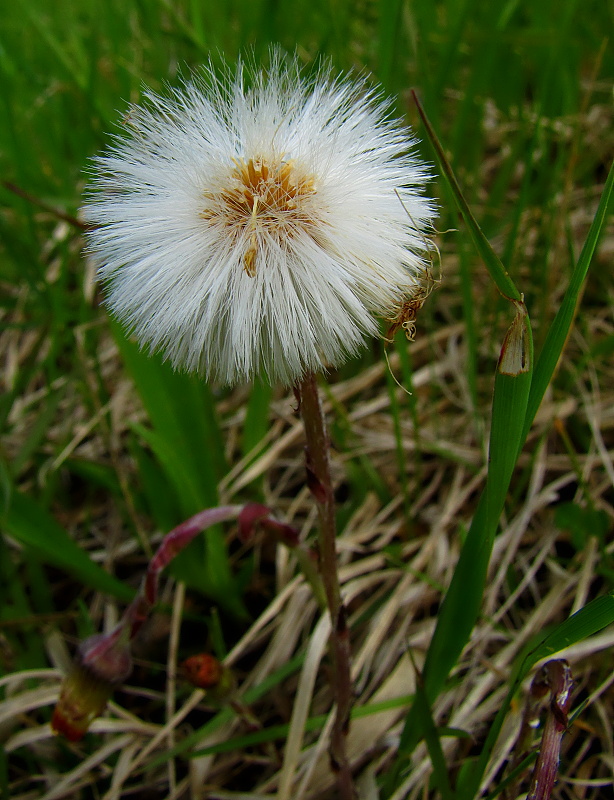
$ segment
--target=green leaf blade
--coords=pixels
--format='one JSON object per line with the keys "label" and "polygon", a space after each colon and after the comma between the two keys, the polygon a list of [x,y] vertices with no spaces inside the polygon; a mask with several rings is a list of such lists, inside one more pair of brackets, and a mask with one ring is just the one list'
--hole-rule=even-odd
{"label": "green leaf blade", "polygon": [[15,490],[11,496],[10,504],[6,512],[3,523],[7,533],[26,546],[34,549],[43,556],[46,562],[54,564],[72,574],[90,588],[113,596],[125,602],[131,601],[134,594],[133,590],[113,577],[94,562],[73,540],[62,526],[41,506],[33,499]]}

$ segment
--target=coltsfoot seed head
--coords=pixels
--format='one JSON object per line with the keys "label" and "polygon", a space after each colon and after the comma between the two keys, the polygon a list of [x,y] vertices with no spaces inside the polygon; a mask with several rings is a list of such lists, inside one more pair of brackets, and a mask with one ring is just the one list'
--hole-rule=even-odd
{"label": "coltsfoot seed head", "polygon": [[430,172],[410,153],[415,142],[410,132],[391,116],[389,103],[363,80],[348,76],[334,77],[328,66],[307,77],[296,60],[273,51],[269,70],[259,71],[242,63],[219,78],[211,66],[165,97],[148,92],[143,105],[132,107],[111,150],[96,160],[93,184],[83,211],[91,227],[87,242],[106,290],[108,306],[146,348],[163,353],[175,366],[229,384],[263,375],[271,382],[295,383],[306,373],[339,365],[379,329],[377,317],[389,318],[418,289],[427,264],[428,232],[435,216],[434,205],[422,195]]}

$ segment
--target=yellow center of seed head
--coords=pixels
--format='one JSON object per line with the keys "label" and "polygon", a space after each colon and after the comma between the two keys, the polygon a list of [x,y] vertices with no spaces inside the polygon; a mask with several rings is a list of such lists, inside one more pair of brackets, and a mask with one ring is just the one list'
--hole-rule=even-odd
{"label": "yellow center of seed head", "polygon": [[291,236],[299,229],[308,229],[314,224],[305,201],[315,193],[314,177],[298,170],[292,161],[281,160],[268,162],[264,159],[234,160],[235,166],[230,175],[229,185],[218,192],[204,194],[209,203],[200,216],[207,220],[220,222],[241,237],[247,232],[249,245],[243,255],[243,267],[248,276],[254,277],[256,273],[256,261],[259,245],[259,234],[263,231],[280,239]]}

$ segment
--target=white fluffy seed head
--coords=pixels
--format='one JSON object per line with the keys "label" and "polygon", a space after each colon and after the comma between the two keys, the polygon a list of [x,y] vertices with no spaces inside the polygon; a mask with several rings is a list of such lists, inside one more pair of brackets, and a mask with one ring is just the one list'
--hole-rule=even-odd
{"label": "white fluffy seed head", "polygon": [[363,81],[347,76],[335,79],[327,67],[306,78],[296,61],[274,53],[270,70],[261,72],[243,65],[219,78],[211,66],[166,97],[148,93],[144,105],[131,107],[112,149],[96,160],[93,185],[84,207],[90,253],[95,258],[111,310],[132,331],[141,345],[164,354],[174,366],[229,384],[261,376],[290,385],[307,373],[339,365],[378,330],[377,316],[391,318],[418,288],[426,267],[427,232],[435,215],[434,207],[422,194],[429,172],[410,152],[414,143],[410,132],[390,116],[390,106]]}

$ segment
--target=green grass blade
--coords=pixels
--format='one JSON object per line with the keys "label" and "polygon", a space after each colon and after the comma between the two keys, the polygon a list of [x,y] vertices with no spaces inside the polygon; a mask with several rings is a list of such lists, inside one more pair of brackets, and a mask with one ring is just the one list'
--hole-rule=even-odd
{"label": "green grass blade", "polygon": [[600,235],[610,207],[614,182],[614,162],[610,169],[597,211],[590,228],[578,262],[572,274],[570,282],[560,307],[549,329],[535,368],[534,378],[527,406],[523,440],[526,438],[562,352],[574,318],[580,292],[588,271]]}
{"label": "green grass blade", "polygon": [[435,152],[439,166],[455,199],[458,208],[469,230],[476,248],[496,285],[503,296],[511,300],[521,301],[522,297],[502,263],[479,226],[466,201],[442,145],[439,140],[415,92],[411,92],[426,130],[430,142]]}
{"label": "green grass blade", "polygon": [[50,393],[39,415],[36,419],[16,456],[12,460],[11,469],[12,475],[16,478],[20,475],[28,461],[44,439],[44,438],[62,399],[62,392]]}
{"label": "green grass blade", "polygon": [[[520,322],[514,321],[512,328],[518,324],[523,326],[525,334],[522,346],[526,349],[525,370],[516,375],[501,373],[501,360],[495,380],[490,445],[490,461],[487,480],[449,587],[439,612],[436,626],[425,661],[423,675],[426,697],[431,704],[443,687],[448,675],[468,641],[478,616],[487,575],[487,570],[498,522],[505,500],[520,447],[531,381],[532,343],[528,321],[524,314],[520,314]],[[408,715],[399,746],[399,755],[386,787],[389,792],[397,784],[407,758],[425,732],[415,703]],[[509,333],[502,349],[503,355],[509,345]]]}
{"label": "green grass blade", "polygon": [[[189,475],[190,486],[195,490],[182,496],[182,513],[187,517],[207,506],[215,505],[217,501],[217,482],[225,471],[223,442],[213,409],[213,402],[209,388],[204,384],[184,374],[174,372],[168,364],[163,364],[159,357],[150,357],[125,337],[117,324],[113,323],[112,327],[125,364],[134,381],[160,446],[173,451],[175,459],[183,462],[183,473]],[[169,471],[171,481],[173,466]]]}
{"label": "green grass blade", "polygon": [[433,768],[432,781],[439,791],[443,800],[453,800],[454,796],[449,780],[446,760],[441,745],[440,737],[433,717],[429,700],[426,693],[422,675],[417,674],[416,693],[414,703],[416,710],[416,714],[420,727],[424,732],[424,737]]}
{"label": "green grass blade", "polygon": [[[185,518],[207,507],[218,503],[217,483],[225,471],[223,440],[215,414],[212,395],[206,383],[175,371],[157,357],[150,357],[125,337],[117,324],[113,323],[113,329],[125,363],[134,381],[153,427],[133,426],[152,449],[167,476],[169,492],[173,492]],[[248,615],[242,602],[240,584],[233,575],[227,553],[223,532],[216,526],[190,544],[177,558],[171,569],[174,574],[213,599],[237,617],[244,618]]]}
{"label": "green grass blade", "polygon": [[403,5],[402,0],[380,0],[379,7],[378,35],[379,41],[379,64],[378,75],[381,82],[390,90],[394,90],[393,79],[396,73],[395,68],[397,62],[399,50],[399,41],[402,28],[402,15]]}
{"label": "green grass blade", "polygon": [[549,633],[547,637],[530,654],[526,663],[523,667],[522,676],[538,661],[554,654],[602,630],[614,622],[614,591],[595,599],[579,610]]}
{"label": "green grass blade", "polygon": [[494,537],[515,463],[531,379],[530,372],[514,377],[500,374],[496,376],[490,446],[491,459],[486,485],[462,549],[458,564],[442,605],[424,667],[424,677],[427,694],[431,702],[438,694],[468,639],[478,616]]}
{"label": "green grass blade", "polygon": [[47,562],[56,565],[74,575],[88,587],[114,596],[122,601],[129,602],[133,597],[133,590],[111,576],[94,562],[89,557],[71,538],[52,516],[33,499],[17,491],[12,493],[9,506],[3,521],[3,526],[8,533],[23,544],[34,549]]}
{"label": "green grass blade", "polygon": [[151,430],[134,422],[131,427],[143,441],[148,444],[167,476],[167,484],[165,488],[168,493],[171,486],[185,515],[191,514],[185,509],[199,509],[206,505],[208,501],[203,501],[203,494],[199,483],[181,451],[174,443],[165,436],[159,434],[157,430]]}
{"label": "green grass blade", "polygon": [[[250,732],[206,747],[191,751],[186,757],[193,758],[201,757],[205,755],[218,754],[229,752],[239,752],[255,745],[277,741],[282,742],[286,740],[289,728],[289,723],[274,725],[270,725],[254,732]],[[409,695],[353,708],[351,714],[351,720],[362,718],[404,705],[414,697]],[[309,732],[321,730],[324,726],[328,717],[327,713],[307,718],[305,725],[305,731]]]}
{"label": "green grass blade", "polygon": [[268,411],[273,389],[264,382],[256,381],[252,387],[246,409],[242,440],[242,451],[244,456],[251,452],[263,439],[267,432],[269,423],[268,416]]}
{"label": "green grass blade", "polygon": [[[422,109],[416,100],[431,141],[437,152],[444,175],[472,234],[473,240],[498,288],[514,303],[516,314],[504,341],[495,379],[490,442],[490,458],[487,480],[452,579],[438,615],[437,623],[426,657],[423,674],[426,698],[431,704],[443,687],[448,675],[468,641],[478,616],[487,575],[487,570],[499,518],[501,514],[516,461],[524,440],[523,433],[533,368],[533,349],[530,323],[522,299],[471,213],[441,146]],[[398,782],[405,760],[425,732],[415,703],[407,717],[400,743],[398,757],[387,783],[388,793]]]}

